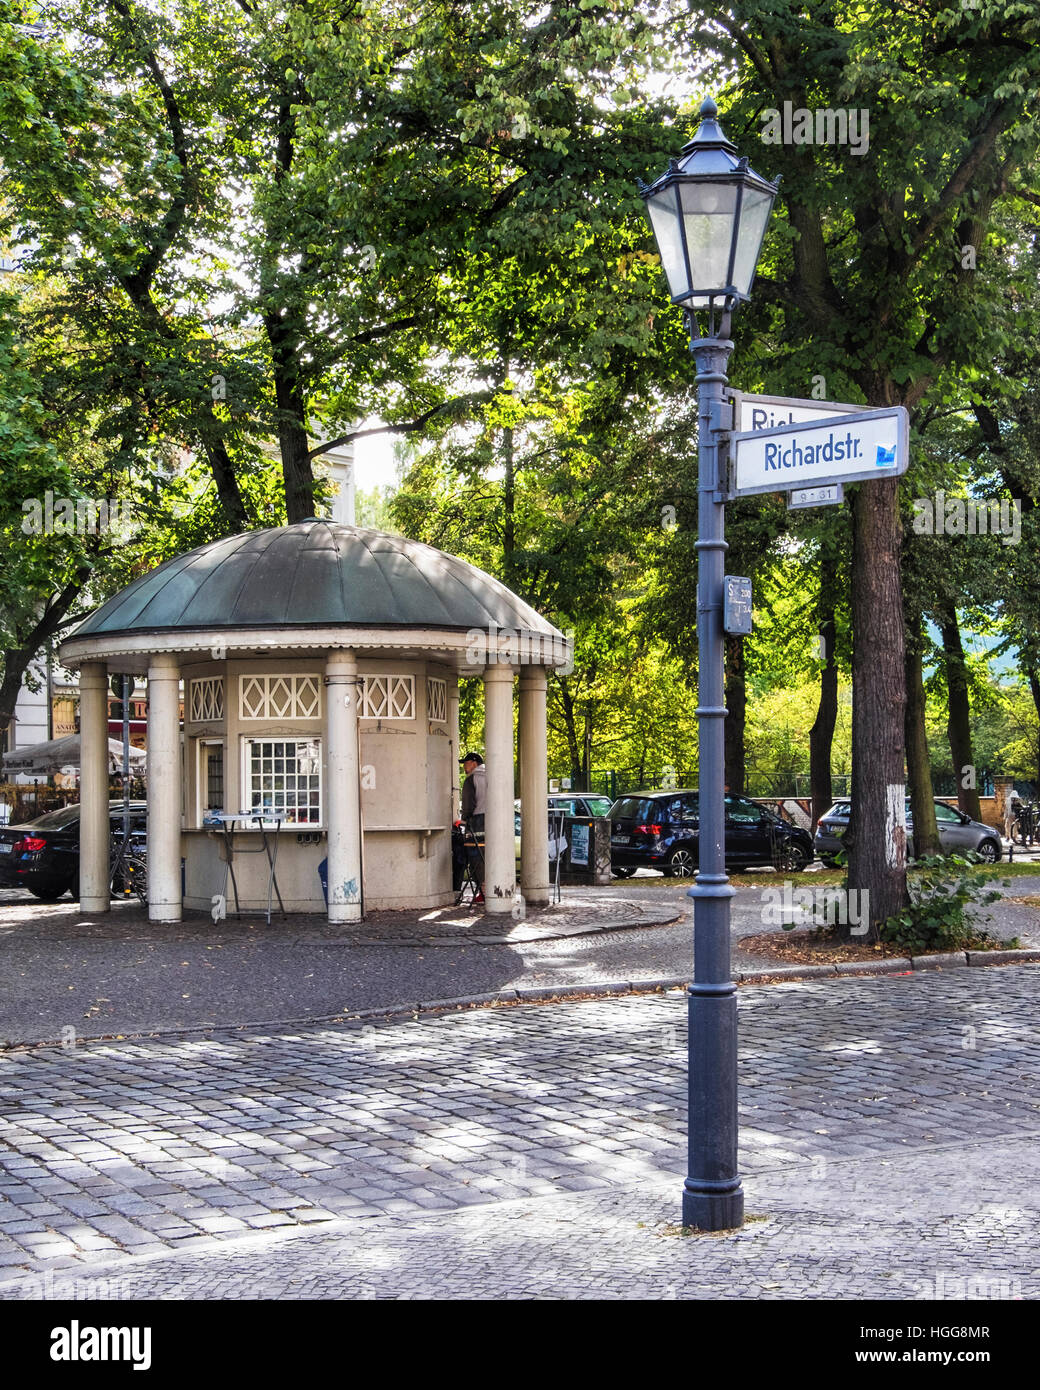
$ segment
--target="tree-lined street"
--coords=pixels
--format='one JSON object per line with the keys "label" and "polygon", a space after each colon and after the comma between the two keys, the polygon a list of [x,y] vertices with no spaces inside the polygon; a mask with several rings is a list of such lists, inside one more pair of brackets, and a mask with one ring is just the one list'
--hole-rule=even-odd
{"label": "tree-lined street", "polygon": [[[73,1323],[25,1345],[41,1360],[129,1360],[130,1328],[81,1329],[83,1302],[169,1300],[844,1300],[868,1346],[898,1303],[1036,1300],[1040,1036],[1040,9],[1022,0],[422,0],[0,0],[0,1301],[67,1302]],[[755,1329],[791,1374],[807,1359]],[[193,1337],[156,1351],[167,1375]]]}

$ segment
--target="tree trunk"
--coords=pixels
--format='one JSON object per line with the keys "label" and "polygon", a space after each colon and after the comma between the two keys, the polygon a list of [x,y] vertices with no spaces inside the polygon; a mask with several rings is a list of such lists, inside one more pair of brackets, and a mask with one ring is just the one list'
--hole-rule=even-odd
{"label": "tree trunk", "polygon": [[967,671],[963,647],[955,609],[951,607],[940,614],[948,699],[948,715],[947,730],[957,787],[958,804],[961,811],[977,821],[981,819],[977,772],[973,756]]}
{"label": "tree trunk", "polygon": [[744,795],[746,772],[745,766],[746,688],[744,638],[728,635],[725,639],[725,696],[727,712],[724,724],[725,783],[732,795]]}
{"label": "tree trunk", "polygon": [[278,412],[278,433],[286,500],[287,521],[291,524],[314,516],[314,480],[307,435],[305,398],[300,383],[296,344],[287,319],[283,315],[271,313],[264,319],[272,354],[272,368]]}
{"label": "tree trunk", "polygon": [[811,831],[815,832],[819,819],[830,807],[833,795],[831,761],[837,711],[838,674],[835,650],[836,629],[833,599],[821,596],[819,610],[819,633],[823,646],[824,664],[821,672],[820,697],[817,715],[809,734],[810,754],[810,787],[812,803],[812,818]]}
{"label": "tree trunk", "polygon": [[85,563],[79,567],[71,579],[48,603],[42,614],[29,631],[20,631],[21,645],[4,650],[3,678],[0,682],[0,748],[2,748],[6,732],[14,719],[15,708],[26,671],[34,659],[49,641],[68,625],[68,614],[79,598],[91,572],[91,564]]}
{"label": "tree trunk", "polygon": [[591,772],[592,746],[593,713],[591,704],[587,703],[584,714],[584,728],[582,766],[583,782],[582,790],[588,792],[591,788],[590,784]]}
{"label": "tree trunk", "polygon": [[503,493],[504,514],[503,531],[503,578],[507,587],[515,591],[516,587],[515,544],[515,488],[514,465],[514,437],[512,428],[506,428],[503,432],[503,446],[504,468]]}
{"label": "tree trunk", "polygon": [[[1028,672],[1028,678],[1033,699],[1039,721],[1040,719],[1040,680],[1036,667],[1031,667]],[[1038,735],[1037,764],[1036,773],[1035,794],[1040,796],[1040,735]]]}
{"label": "tree trunk", "polygon": [[926,704],[923,683],[922,636],[919,614],[907,626],[905,662],[906,684],[905,736],[909,788],[913,826],[913,851],[916,858],[941,853],[935,810],[926,727]]}
{"label": "tree trunk", "polygon": [[567,741],[571,772],[572,785],[580,777],[581,756],[577,732],[574,702],[568,688],[566,678],[559,676],[558,681],[565,734]]}
{"label": "tree trunk", "polygon": [[[849,887],[859,895],[858,911],[864,924],[869,920],[868,939],[877,939],[879,926],[907,904],[904,756],[905,671],[900,570],[901,532],[897,501],[898,480],[882,479],[858,485],[852,502],[853,536],[852,578],[853,656],[852,806],[846,842],[849,846]],[[851,912],[850,925],[842,934],[851,938]]]}
{"label": "tree trunk", "polygon": [[4,651],[4,661],[3,678],[0,682],[0,752],[5,749],[5,735],[9,727],[13,724],[15,707],[18,699],[25,673],[35,653],[24,649]]}
{"label": "tree trunk", "polygon": [[314,516],[314,481],[307,435],[302,425],[302,408],[298,417],[283,415],[279,420],[278,431],[284,481],[287,519],[290,524]]}
{"label": "tree trunk", "polygon": [[[503,463],[503,558],[502,575],[507,587],[516,591],[515,538],[515,468],[514,431],[510,425],[503,429],[502,443]],[[509,345],[502,343],[499,351],[502,373],[501,390],[509,379],[511,366]]]}
{"label": "tree trunk", "polygon": [[223,440],[215,437],[208,437],[205,432],[201,436],[206,458],[226,517],[229,535],[250,529],[250,522],[234,471],[234,467]]}

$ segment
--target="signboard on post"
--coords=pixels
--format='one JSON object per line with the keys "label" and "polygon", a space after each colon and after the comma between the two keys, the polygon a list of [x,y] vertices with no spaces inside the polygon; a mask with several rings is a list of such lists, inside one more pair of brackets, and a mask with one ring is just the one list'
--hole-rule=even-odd
{"label": "signboard on post", "polygon": [[590,833],[590,825],[586,823],[574,822],[570,828],[570,865],[575,866],[588,867],[589,863]]}
{"label": "signboard on post", "polygon": [[731,391],[727,393],[733,404],[733,418],[732,429],[736,432],[761,432],[796,423],[809,423],[821,419],[829,419],[844,413],[861,413],[867,408],[862,405],[800,398],[784,398]]}
{"label": "signboard on post", "polygon": [[905,407],[893,407],[841,415],[808,423],[796,423],[764,431],[736,433],[731,439],[733,497],[897,476],[906,471],[909,459],[909,418]]}

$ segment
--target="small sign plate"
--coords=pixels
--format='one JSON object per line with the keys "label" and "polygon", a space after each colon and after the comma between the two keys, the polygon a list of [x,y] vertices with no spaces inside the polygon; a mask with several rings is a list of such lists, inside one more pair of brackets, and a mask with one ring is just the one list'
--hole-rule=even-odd
{"label": "small sign plate", "polygon": [[844,493],[843,484],[835,483],[815,487],[792,490],[788,495],[788,509],[795,509],[840,504],[843,500]]}
{"label": "small sign plate", "polygon": [[750,578],[742,577],[726,576],[724,580],[724,622],[723,627],[726,634],[743,636],[750,635],[752,630],[752,587]]}

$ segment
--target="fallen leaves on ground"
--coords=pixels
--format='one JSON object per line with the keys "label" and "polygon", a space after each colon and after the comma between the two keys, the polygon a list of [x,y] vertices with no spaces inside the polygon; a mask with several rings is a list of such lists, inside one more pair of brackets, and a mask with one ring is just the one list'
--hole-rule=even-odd
{"label": "fallen leaves on ground", "polygon": [[879,960],[900,953],[886,948],[884,943],[842,940],[835,937],[818,935],[814,929],[807,928],[746,936],[737,941],[738,949],[752,955],[789,964],[829,963]]}

